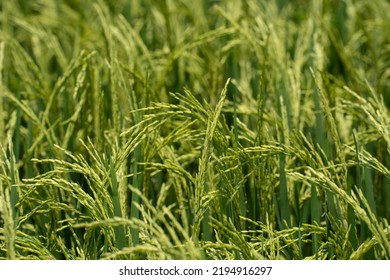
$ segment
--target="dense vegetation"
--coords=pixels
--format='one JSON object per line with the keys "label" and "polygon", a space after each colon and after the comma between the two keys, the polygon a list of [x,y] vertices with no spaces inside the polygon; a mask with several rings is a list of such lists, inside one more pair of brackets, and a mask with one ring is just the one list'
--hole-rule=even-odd
{"label": "dense vegetation", "polygon": [[385,0],[274,1],[148,0],[87,1],[77,0],[1,0],[0,59],[0,214],[0,259],[376,259],[390,259],[389,223],[390,215],[390,3]]}

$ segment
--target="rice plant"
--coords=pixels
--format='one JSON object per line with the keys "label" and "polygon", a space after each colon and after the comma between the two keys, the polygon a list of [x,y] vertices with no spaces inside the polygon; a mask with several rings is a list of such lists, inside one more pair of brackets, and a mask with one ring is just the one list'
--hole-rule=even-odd
{"label": "rice plant", "polygon": [[306,1],[210,1],[151,1],[0,0],[0,259],[199,259],[222,260],[233,259],[390,259],[390,71],[389,2],[384,0]]}

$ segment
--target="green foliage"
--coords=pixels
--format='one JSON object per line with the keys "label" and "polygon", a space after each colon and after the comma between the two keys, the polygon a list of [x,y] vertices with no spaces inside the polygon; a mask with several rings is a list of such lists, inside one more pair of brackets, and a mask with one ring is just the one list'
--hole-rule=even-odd
{"label": "green foliage", "polygon": [[327,1],[212,1],[148,1],[0,0],[0,259],[390,259],[390,116],[389,73],[390,49],[388,1]]}

